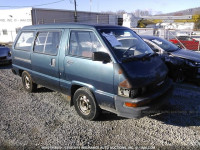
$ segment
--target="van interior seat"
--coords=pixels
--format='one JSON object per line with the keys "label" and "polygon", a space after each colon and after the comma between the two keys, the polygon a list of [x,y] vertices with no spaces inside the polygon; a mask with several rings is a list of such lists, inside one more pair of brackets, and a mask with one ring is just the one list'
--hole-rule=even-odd
{"label": "van interior seat", "polygon": [[92,52],[90,51],[83,51],[82,54],[83,57],[87,57],[91,58],[92,56]]}

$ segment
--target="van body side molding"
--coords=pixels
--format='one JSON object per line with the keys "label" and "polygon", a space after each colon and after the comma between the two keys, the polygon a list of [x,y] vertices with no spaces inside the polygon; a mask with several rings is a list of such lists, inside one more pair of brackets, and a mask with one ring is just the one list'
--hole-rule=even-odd
{"label": "van body side molding", "polygon": [[14,56],[14,59],[17,60],[22,61],[27,63],[31,63],[31,60],[19,57]]}

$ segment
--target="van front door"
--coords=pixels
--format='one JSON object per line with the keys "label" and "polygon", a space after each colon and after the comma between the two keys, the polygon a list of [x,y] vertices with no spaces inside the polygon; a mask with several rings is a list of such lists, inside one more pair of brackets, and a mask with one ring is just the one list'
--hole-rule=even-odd
{"label": "van front door", "polygon": [[108,53],[105,48],[100,41],[96,35],[93,31],[81,30],[71,30],[70,34],[69,43],[69,47],[67,57],[66,55],[64,63],[65,71],[65,77],[68,82],[67,82],[66,86],[70,87],[74,85],[85,86],[91,89],[99,105],[103,107],[104,106],[113,107],[114,109],[114,100],[113,79],[114,71],[113,66],[113,62],[103,63],[105,62],[96,61],[92,61],[92,53],[98,51],[103,51]]}
{"label": "van front door", "polygon": [[51,89],[59,90],[59,62],[58,64],[59,56],[59,46],[61,34],[61,31],[42,31],[37,33],[37,37],[35,41],[34,48],[31,58],[32,67],[33,73],[33,78],[35,82]]}

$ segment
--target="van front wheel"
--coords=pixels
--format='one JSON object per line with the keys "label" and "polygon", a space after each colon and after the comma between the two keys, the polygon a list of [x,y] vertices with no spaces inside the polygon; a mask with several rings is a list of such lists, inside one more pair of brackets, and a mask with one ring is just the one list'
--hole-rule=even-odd
{"label": "van front wheel", "polygon": [[24,71],[22,74],[22,80],[23,86],[26,91],[30,93],[31,92],[35,91],[37,87],[37,84],[33,83],[31,76],[27,71]]}
{"label": "van front wheel", "polygon": [[82,87],[83,88],[79,88],[74,94],[73,100],[75,109],[79,115],[80,116],[84,119],[89,120],[94,120],[98,117],[100,113],[100,109],[93,95],[88,88]]}

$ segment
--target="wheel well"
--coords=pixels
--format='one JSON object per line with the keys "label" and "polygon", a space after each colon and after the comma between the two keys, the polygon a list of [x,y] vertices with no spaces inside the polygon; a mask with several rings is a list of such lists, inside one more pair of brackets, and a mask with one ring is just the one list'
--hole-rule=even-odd
{"label": "wheel well", "polygon": [[21,77],[24,70],[19,70],[19,76]]}
{"label": "wheel well", "polygon": [[[78,89],[82,87],[83,87],[85,86],[76,85],[72,85],[71,90],[71,95],[70,106],[71,106],[75,105],[73,103],[73,98],[74,94],[76,91]],[[93,95],[95,98],[93,91],[92,93],[91,89],[89,89]],[[86,88],[88,88],[87,86]]]}
{"label": "wheel well", "polygon": [[72,85],[71,90],[71,97],[70,106],[73,106],[73,99],[74,93],[75,93],[77,89],[81,88],[83,86],[77,85]]}

